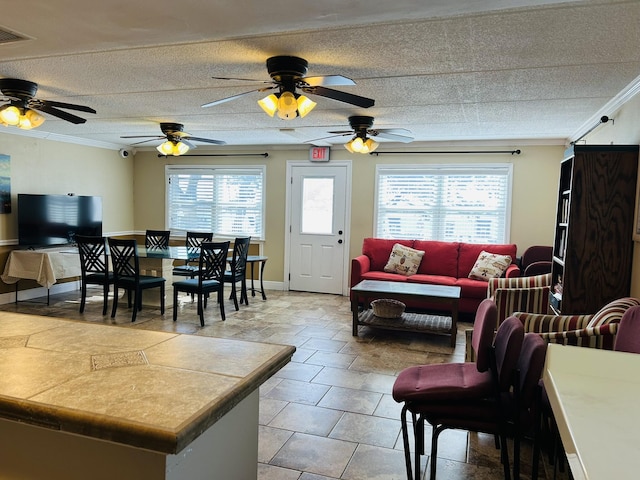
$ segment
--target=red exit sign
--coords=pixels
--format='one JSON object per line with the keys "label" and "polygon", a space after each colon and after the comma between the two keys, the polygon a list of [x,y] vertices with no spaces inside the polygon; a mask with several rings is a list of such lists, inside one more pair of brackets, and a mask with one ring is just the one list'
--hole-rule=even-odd
{"label": "red exit sign", "polygon": [[312,146],[310,149],[310,156],[309,158],[311,162],[328,162],[330,158],[330,147],[318,147]]}

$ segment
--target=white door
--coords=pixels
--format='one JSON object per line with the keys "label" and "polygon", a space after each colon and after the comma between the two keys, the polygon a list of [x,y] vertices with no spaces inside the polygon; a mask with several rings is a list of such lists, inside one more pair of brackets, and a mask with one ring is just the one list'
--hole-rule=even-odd
{"label": "white door", "polygon": [[289,244],[289,290],[339,294],[343,294],[348,251],[346,230],[348,217],[347,208],[347,192],[350,164],[322,165],[305,164],[291,166]]}

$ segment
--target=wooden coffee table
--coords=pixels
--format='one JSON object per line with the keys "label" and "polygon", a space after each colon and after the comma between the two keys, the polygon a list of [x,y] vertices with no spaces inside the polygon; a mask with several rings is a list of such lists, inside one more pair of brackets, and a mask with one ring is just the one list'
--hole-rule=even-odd
{"label": "wooden coffee table", "polygon": [[[364,325],[378,328],[450,335],[452,348],[455,346],[456,340],[458,313],[458,306],[460,295],[460,287],[371,280],[364,280],[351,288],[352,295],[351,306],[353,317],[353,335],[358,336],[358,325]],[[451,316],[438,314],[405,312],[400,319],[391,319],[376,317],[369,307],[371,301],[382,298],[389,298],[404,302],[415,299],[431,303],[442,303],[445,310],[450,310]],[[366,307],[361,312],[359,304],[363,300]]]}

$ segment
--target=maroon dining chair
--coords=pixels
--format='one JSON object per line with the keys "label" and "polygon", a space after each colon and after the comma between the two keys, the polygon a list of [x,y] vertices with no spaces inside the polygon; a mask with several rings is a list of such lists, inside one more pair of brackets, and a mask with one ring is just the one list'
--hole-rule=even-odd
{"label": "maroon dining chair", "polygon": [[632,353],[640,353],[640,306],[635,306],[629,308],[623,315],[618,327],[613,349],[616,351]]}
{"label": "maroon dining chair", "polygon": [[[440,406],[495,397],[498,390],[502,392],[508,390],[519,354],[524,333],[522,325],[517,319],[509,319],[499,327],[493,342],[493,335],[497,320],[497,311],[494,303],[489,299],[485,299],[477,310],[472,341],[476,356],[476,362],[421,365],[407,368],[400,373],[394,384],[392,393],[395,402],[404,403],[401,414],[402,430],[407,476],[409,480],[413,479],[412,465],[406,414],[410,413],[414,432],[415,456],[415,476],[420,479],[420,457],[424,452],[424,422],[427,418],[425,409],[435,405]],[[431,478],[435,480],[437,445],[437,435],[432,443]],[[502,453],[506,473],[509,469],[507,451],[503,447]]]}

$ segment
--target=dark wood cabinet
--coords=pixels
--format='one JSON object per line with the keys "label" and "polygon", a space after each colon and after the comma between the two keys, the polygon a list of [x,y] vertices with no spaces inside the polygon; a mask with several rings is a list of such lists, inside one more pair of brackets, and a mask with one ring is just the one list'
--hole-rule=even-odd
{"label": "dark wood cabinet", "polygon": [[558,197],[552,271],[551,311],[564,314],[593,314],[610,301],[629,295],[630,289],[633,247],[634,220],[639,146],[607,146],[603,145],[585,146],[576,145],[567,150],[561,164]]}

